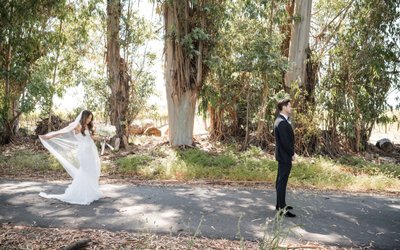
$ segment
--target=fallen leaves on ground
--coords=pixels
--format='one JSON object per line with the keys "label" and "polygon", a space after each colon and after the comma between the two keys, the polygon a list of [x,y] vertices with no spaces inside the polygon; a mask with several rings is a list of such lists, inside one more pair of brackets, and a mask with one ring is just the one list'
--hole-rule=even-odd
{"label": "fallen leaves on ground", "polygon": [[258,249],[258,242],[244,241],[243,242],[223,239],[210,239],[202,237],[180,236],[146,234],[132,233],[124,231],[112,232],[104,230],[88,229],[46,228],[24,226],[9,224],[2,224],[0,228],[0,249],[59,249],[70,245],[80,240],[89,239],[90,241],[85,249],[178,249],[222,249],[226,250],[231,249]]}

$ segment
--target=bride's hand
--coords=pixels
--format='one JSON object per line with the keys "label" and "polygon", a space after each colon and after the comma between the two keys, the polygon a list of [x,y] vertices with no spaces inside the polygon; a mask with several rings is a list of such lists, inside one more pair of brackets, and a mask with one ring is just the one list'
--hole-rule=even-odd
{"label": "bride's hand", "polygon": [[92,140],[95,141],[101,141],[102,139],[103,138],[97,135],[91,135]]}

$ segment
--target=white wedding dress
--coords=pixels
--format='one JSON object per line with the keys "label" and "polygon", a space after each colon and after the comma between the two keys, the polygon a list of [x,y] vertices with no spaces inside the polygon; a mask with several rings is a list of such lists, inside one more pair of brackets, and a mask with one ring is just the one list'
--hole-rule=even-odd
{"label": "white wedding dress", "polygon": [[100,160],[97,148],[87,129],[85,132],[85,136],[80,133],[75,134],[74,130],[80,120],[82,112],[73,123],[61,130],[49,133],[48,135],[56,135],[50,139],[44,139],[40,138],[43,144],[59,161],[73,179],[72,183],[67,188],[63,194],[49,194],[42,192],[38,195],[45,198],[55,198],[68,203],[74,204],[87,205],[96,200],[100,199],[103,195],[99,188],[100,166]]}

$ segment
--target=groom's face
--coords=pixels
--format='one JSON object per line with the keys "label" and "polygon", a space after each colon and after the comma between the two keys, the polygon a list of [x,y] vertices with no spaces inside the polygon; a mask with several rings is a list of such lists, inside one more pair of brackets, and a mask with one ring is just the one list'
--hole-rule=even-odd
{"label": "groom's face", "polygon": [[283,110],[286,115],[290,116],[292,112],[292,109],[290,101],[287,105],[282,107]]}

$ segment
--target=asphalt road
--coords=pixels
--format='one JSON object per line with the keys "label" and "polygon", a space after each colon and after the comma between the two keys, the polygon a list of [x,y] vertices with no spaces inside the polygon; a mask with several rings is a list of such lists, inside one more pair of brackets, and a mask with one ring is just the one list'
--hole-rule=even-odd
{"label": "asphalt road", "polygon": [[[122,230],[148,233],[187,234],[194,235],[196,231],[201,236],[216,238],[258,240],[272,236],[275,213],[275,191],[267,188],[263,190],[257,189],[182,185],[178,186],[161,186],[114,184],[103,184],[101,188],[106,197],[87,206],[71,205],[59,201],[41,198],[38,194],[41,190],[50,193],[62,193],[69,183],[57,183],[30,181],[13,181],[0,179],[0,222],[46,227],[92,228],[116,231]],[[380,249],[400,249],[400,198],[380,195],[331,192],[316,192],[289,190],[287,196],[287,204],[294,206],[295,218],[285,218],[279,223],[282,233],[289,232],[288,242],[319,242],[329,246],[354,247]]]}

